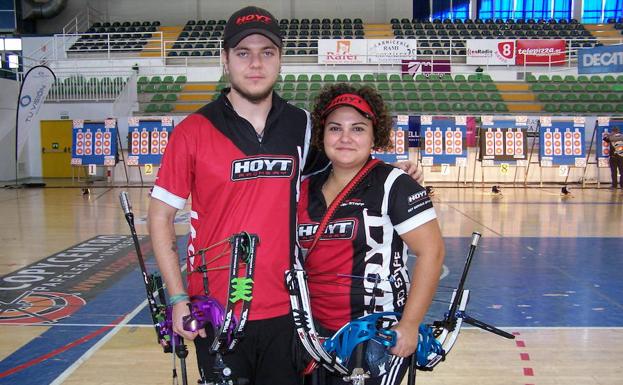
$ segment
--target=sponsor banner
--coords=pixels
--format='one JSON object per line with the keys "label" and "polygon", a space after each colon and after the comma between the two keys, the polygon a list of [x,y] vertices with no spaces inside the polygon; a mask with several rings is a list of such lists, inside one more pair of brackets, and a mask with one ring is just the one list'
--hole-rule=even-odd
{"label": "sponsor banner", "polygon": [[19,95],[17,109],[16,138],[16,145],[15,160],[17,161],[30,134],[35,124],[38,123],[37,115],[47,96],[56,78],[53,72],[47,66],[41,65],[32,68],[27,72],[23,79]]}
{"label": "sponsor banner", "polygon": [[569,165],[574,166],[578,163],[578,159],[585,158],[584,141],[584,119],[556,121],[551,121],[551,117],[541,117],[541,127],[539,135],[539,156],[541,167],[550,167],[556,165]]}
{"label": "sponsor banner", "polygon": [[[3,309],[0,315],[0,324],[54,323],[73,314],[90,300],[109,287],[122,275],[136,267],[136,253],[131,236],[109,235],[100,235],[6,275],[0,279],[0,299]],[[146,256],[151,250],[149,241],[141,246]],[[142,241],[146,241],[148,237],[138,236]]]}
{"label": "sponsor banner", "polygon": [[581,49],[578,53],[579,57],[578,64],[578,74],[612,73],[623,72],[623,44],[617,44],[619,45],[614,45]]}
{"label": "sponsor banner", "polygon": [[492,39],[471,39],[466,41],[466,64],[471,65],[514,65],[516,61],[516,40]]}
{"label": "sponsor banner", "polygon": [[413,60],[402,60],[402,65],[401,70],[402,74],[408,74],[412,76],[419,74],[429,75],[438,74],[447,74],[451,73],[451,64],[450,60],[436,60],[415,59]]}
{"label": "sponsor banner", "polygon": [[516,62],[517,65],[564,65],[566,58],[566,41],[562,39],[543,40],[535,39],[516,40],[517,45]]}
{"label": "sponsor banner", "polygon": [[417,41],[414,39],[367,39],[367,63],[374,64],[400,64],[403,60],[412,59],[417,56]]}
{"label": "sponsor banner", "polygon": [[367,44],[365,39],[322,39],[318,41],[318,64],[366,64]]}

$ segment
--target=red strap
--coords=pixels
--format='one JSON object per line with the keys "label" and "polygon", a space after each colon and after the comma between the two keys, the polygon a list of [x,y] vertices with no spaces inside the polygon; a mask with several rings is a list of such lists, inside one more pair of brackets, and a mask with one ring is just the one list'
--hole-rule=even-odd
{"label": "red strap", "polygon": [[381,161],[377,159],[371,159],[364,165],[350,182],[346,185],[329,206],[316,231],[312,245],[309,247],[306,258],[308,257],[316,245],[338,207],[346,197],[354,188],[369,172],[373,168]]}

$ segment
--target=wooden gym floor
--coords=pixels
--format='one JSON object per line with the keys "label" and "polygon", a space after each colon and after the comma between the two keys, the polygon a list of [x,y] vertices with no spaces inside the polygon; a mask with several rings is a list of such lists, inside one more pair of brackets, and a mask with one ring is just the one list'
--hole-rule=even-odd
{"label": "wooden gym floor", "polygon": [[[623,258],[623,192],[606,189],[572,189],[570,197],[561,197],[559,188],[502,188],[502,195],[492,194],[489,188],[436,188],[434,200],[447,246],[446,274],[441,285],[454,285],[464,262],[471,232],[478,231],[484,235],[466,285],[473,291],[468,311],[472,316],[516,334],[516,340],[507,340],[473,328],[464,328],[452,353],[431,373],[418,373],[417,384],[518,385],[552,385],[557,384],[606,385],[620,384],[623,373],[620,363],[623,359]],[[79,311],[59,323],[31,322],[5,323],[11,289],[20,281],[5,278],[29,265],[94,237],[104,235],[128,235],[129,231],[118,202],[119,189],[94,187],[87,196],[78,188],[60,188],[0,190],[0,265],[2,305],[0,319],[0,384],[171,384],[172,356],[161,353],[144,308],[144,291],[136,263],[116,282],[104,288]],[[144,222],[148,204],[148,188],[130,188],[129,192],[133,203],[139,234],[147,234]],[[195,383],[197,374],[192,348],[188,358],[189,383]],[[431,318],[438,318],[443,312],[445,304],[436,303],[431,309]],[[182,216],[176,229],[180,236],[188,232]],[[97,308],[87,318],[82,311],[92,306]]]}

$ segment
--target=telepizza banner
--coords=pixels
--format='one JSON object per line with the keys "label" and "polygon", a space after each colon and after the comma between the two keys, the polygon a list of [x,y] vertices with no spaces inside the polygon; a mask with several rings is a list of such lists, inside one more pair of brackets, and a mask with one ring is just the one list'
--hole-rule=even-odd
{"label": "telepizza banner", "polygon": [[318,64],[366,64],[367,56],[367,44],[365,39],[322,39],[318,41]]}
{"label": "telepizza banner", "polygon": [[488,40],[480,39],[466,40],[466,64],[471,65],[514,65],[516,60],[516,40],[510,40],[494,39]]}
{"label": "telepizza banner", "polygon": [[516,65],[564,65],[566,60],[566,41],[562,39],[546,40],[534,39],[527,40],[517,40]]}

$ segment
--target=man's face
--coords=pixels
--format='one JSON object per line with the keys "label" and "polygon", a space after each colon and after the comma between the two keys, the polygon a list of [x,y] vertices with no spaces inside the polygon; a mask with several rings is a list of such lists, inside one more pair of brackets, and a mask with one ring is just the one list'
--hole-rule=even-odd
{"label": "man's face", "polygon": [[253,102],[257,102],[263,100],[271,95],[272,89],[276,81],[280,71],[281,60],[279,48],[269,39],[262,35],[258,34],[254,34],[245,38],[235,47],[228,50],[223,56],[225,68],[229,75],[232,91]]}

